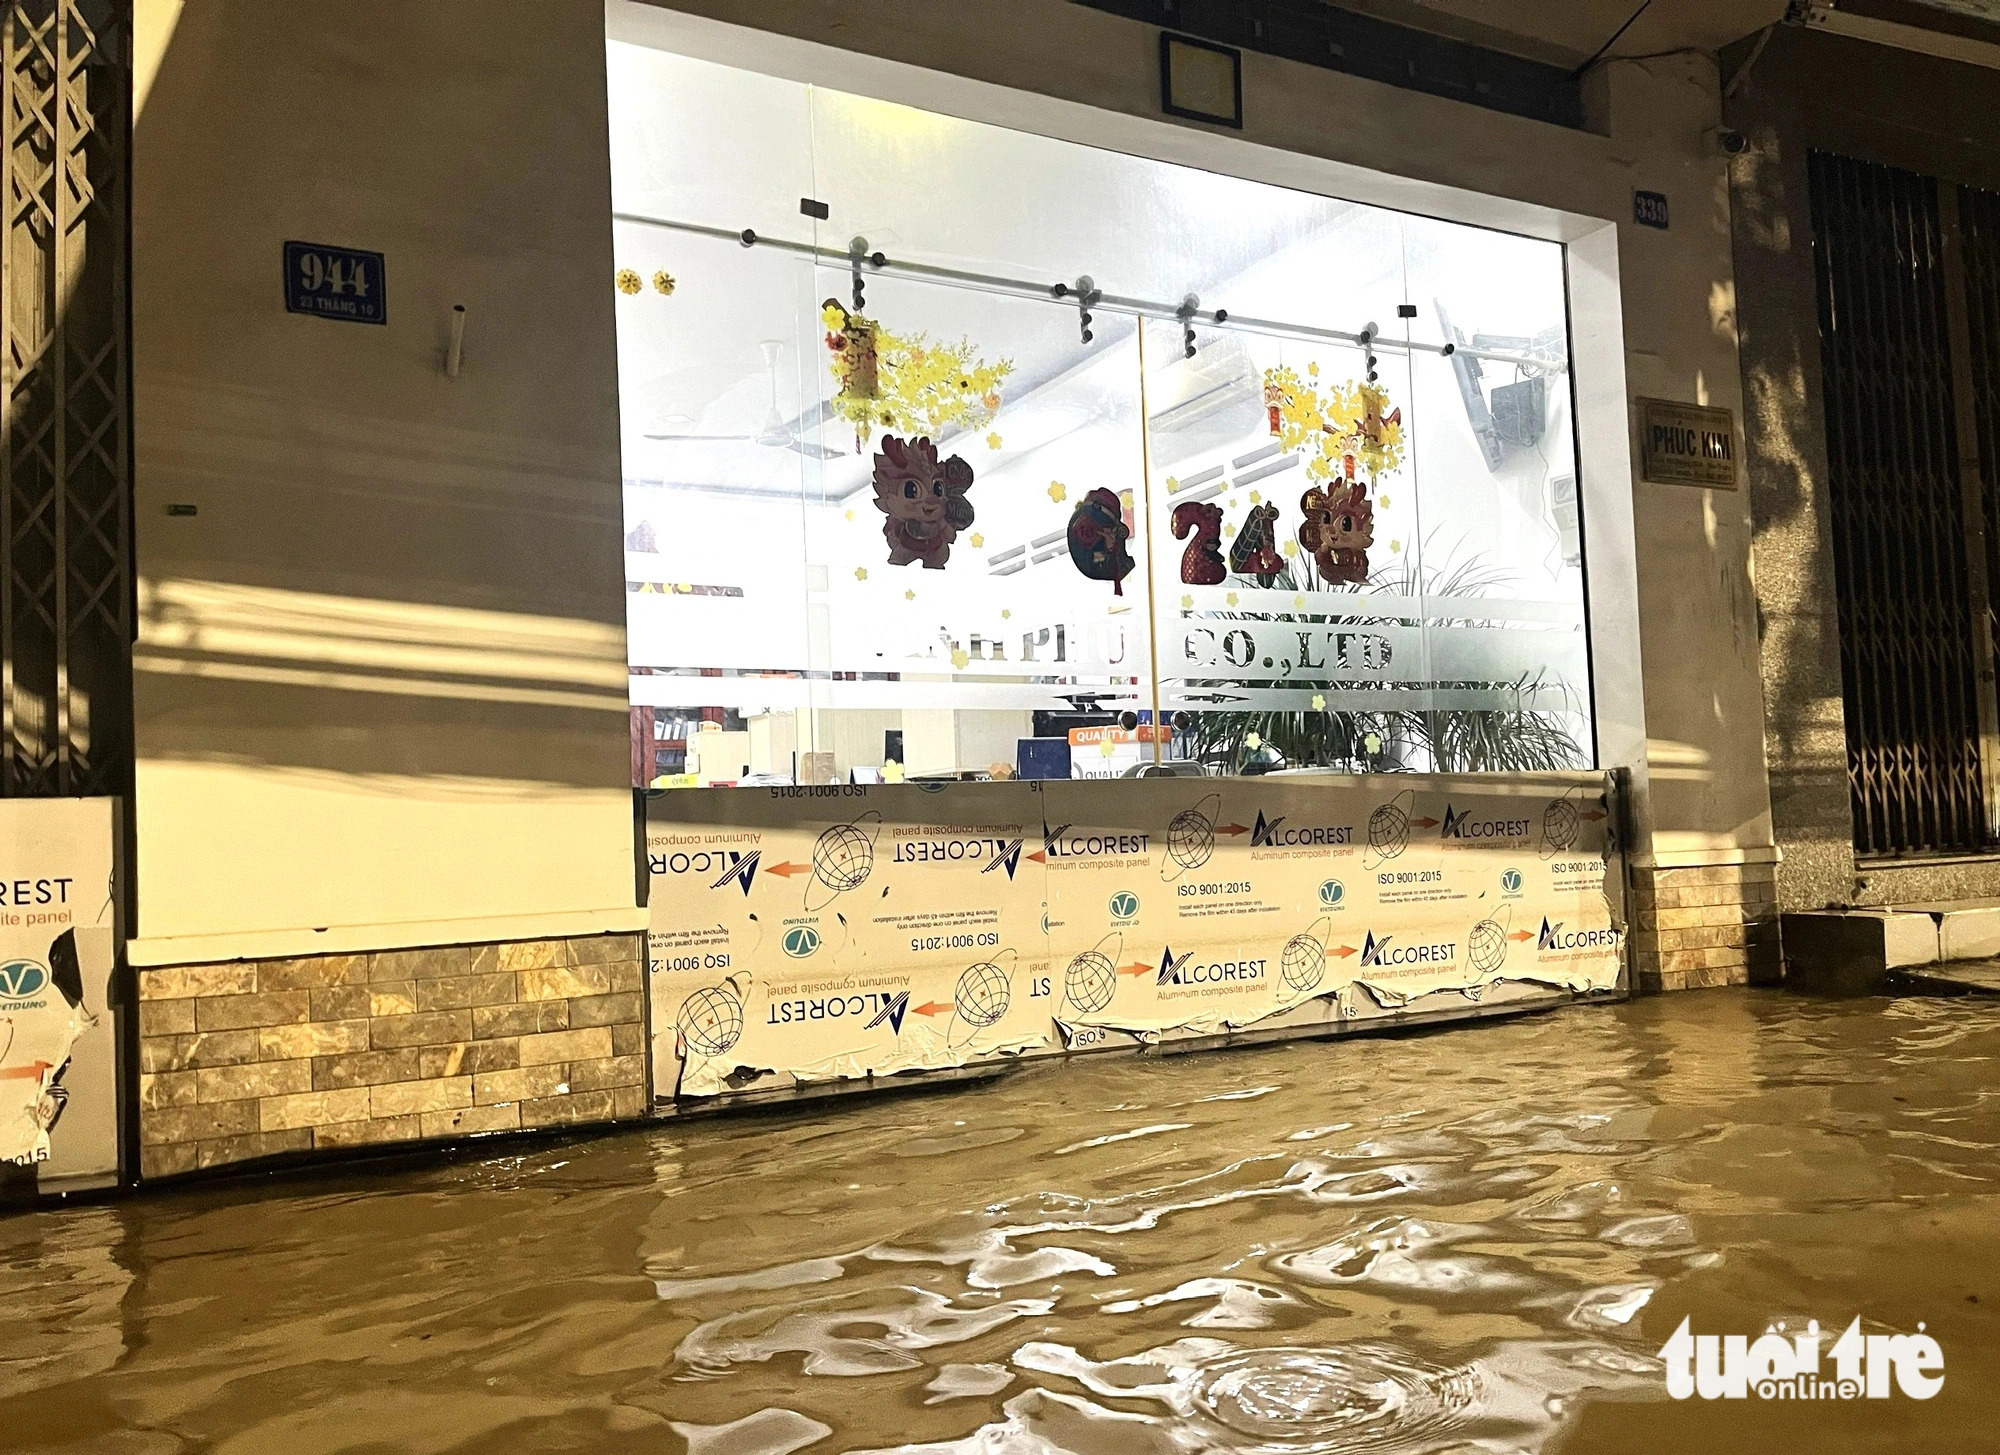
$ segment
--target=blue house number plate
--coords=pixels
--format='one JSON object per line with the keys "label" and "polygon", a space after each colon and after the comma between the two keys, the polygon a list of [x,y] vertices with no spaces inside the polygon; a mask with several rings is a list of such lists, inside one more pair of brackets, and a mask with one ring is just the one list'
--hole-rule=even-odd
{"label": "blue house number plate", "polygon": [[382,253],[288,240],[284,246],[285,297],[287,310],[336,320],[375,324],[386,324],[386,295],[384,261]]}

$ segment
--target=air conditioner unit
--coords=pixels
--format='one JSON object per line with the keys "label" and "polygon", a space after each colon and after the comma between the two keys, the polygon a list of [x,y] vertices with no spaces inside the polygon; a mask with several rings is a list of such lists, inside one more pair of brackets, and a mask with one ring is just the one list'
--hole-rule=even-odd
{"label": "air conditioner unit", "polygon": [[1234,444],[1264,429],[1262,374],[1239,339],[1224,334],[1202,344],[1193,358],[1178,358],[1149,373],[1146,382],[1150,447],[1156,466],[1164,466]]}

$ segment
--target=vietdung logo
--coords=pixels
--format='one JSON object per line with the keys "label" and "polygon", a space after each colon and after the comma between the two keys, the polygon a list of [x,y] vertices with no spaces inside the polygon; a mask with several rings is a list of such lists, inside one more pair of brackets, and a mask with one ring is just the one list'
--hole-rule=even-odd
{"label": "vietdung logo", "polygon": [[1321,883],[1318,890],[1318,899],[1322,906],[1335,909],[1343,903],[1345,895],[1344,883],[1336,879],[1329,879]]}
{"label": "vietdung logo", "polygon": [[1140,907],[1140,901],[1137,895],[1129,891],[1119,891],[1112,896],[1109,902],[1109,910],[1113,917],[1122,920],[1130,920],[1138,914]]}
{"label": "vietdung logo", "polygon": [[1517,869],[1511,867],[1503,871],[1500,877],[1500,883],[1504,893],[1510,896],[1521,894],[1524,880],[1521,872]]}
{"label": "vietdung logo", "polygon": [[50,978],[47,968],[32,960],[20,959],[0,964],[0,999],[15,1000],[33,997],[46,988]]}
{"label": "vietdung logo", "polygon": [[812,955],[821,947],[821,936],[816,929],[808,925],[797,925],[786,929],[782,939],[782,947],[786,955],[793,958],[802,959]]}

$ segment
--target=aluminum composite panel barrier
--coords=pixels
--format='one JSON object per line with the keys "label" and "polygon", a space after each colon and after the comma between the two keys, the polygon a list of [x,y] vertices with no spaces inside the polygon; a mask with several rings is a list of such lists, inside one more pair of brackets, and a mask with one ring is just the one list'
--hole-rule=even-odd
{"label": "aluminum composite panel barrier", "polygon": [[1391,776],[1016,782],[854,788],[673,790],[648,800],[652,922],[649,970],[656,1098],[690,1100],[1003,1063],[1013,1058],[1194,1039],[1311,1035],[1622,991],[1626,944],[1618,797],[1607,774],[1505,777]]}

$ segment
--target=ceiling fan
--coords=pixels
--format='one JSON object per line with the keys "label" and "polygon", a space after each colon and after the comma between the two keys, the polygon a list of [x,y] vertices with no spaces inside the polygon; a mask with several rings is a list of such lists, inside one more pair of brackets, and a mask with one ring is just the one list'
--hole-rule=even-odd
{"label": "ceiling fan", "polygon": [[825,460],[837,458],[840,452],[801,439],[784,419],[778,405],[776,369],[782,341],[766,340],[759,345],[765,359],[770,389],[770,407],[762,427],[753,434],[717,435],[665,433],[645,433],[646,439],[671,442],[750,442],[769,448],[789,449],[809,458]]}

